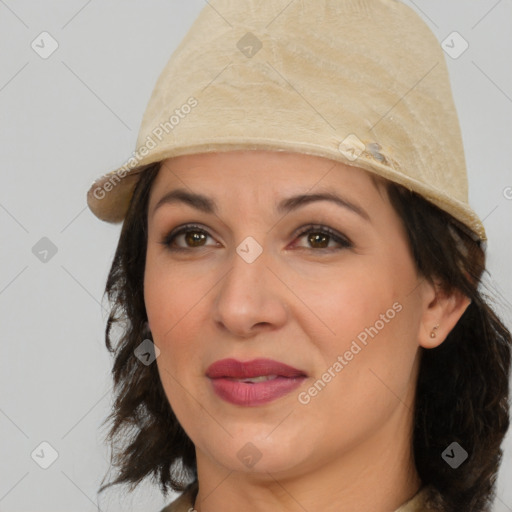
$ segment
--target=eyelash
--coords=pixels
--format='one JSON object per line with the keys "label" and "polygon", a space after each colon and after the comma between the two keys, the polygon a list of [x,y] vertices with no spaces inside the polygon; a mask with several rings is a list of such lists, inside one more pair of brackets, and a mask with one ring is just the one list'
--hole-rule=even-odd
{"label": "eyelash", "polygon": [[[303,249],[310,250],[316,252],[329,252],[336,251],[353,247],[352,241],[326,226],[316,224],[314,225],[309,225],[301,229],[301,231],[294,233],[295,237],[299,238],[309,233],[314,233],[328,235],[332,240],[341,245],[341,247],[335,248],[322,248],[318,249],[314,248],[300,248]],[[192,224],[183,226],[176,231],[172,231],[164,237],[161,243],[163,245],[170,251],[175,252],[185,252],[190,250],[204,248],[202,247],[196,247],[198,248],[171,247],[172,242],[180,235],[191,231],[194,232],[198,232],[211,237],[207,231],[200,227]]]}

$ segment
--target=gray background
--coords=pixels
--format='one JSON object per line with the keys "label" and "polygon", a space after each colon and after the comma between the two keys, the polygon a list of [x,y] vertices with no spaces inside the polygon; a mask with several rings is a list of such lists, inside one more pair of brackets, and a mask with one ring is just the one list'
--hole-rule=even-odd
{"label": "gray background", "polygon": [[[97,490],[108,465],[109,449],[101,442],[106,431],[100,427],[111,408],[110,358],[104,346],[105,305],[101,297],[121,227],[99,222],[86,207],[85,192],[96,177],[123,164],[134,149],[139,124],[156,79],[171,54],[203,6],[204,0],[147,0],[109,0],[27,1],[0,0],[0,125],[2,186],[0,192],[1,231],[0,306],[2,337],[0,365],[0,512],[98,511]],[[512,296],[512,274],[507,267],[511,262],[512,178],[510,163],[512,155],[512,2],[508,0],[419,0],[406,2],[421,14],[441,42],[456,30],[470,46],[458,59],[447,58],[460,117],[468,165],[471,204],[484,222],[488,235],[488,282],[504,306],[499,309],[511,329],[510,300]],[[119,488],[105,493],[98,503],[103,511],[158,510],[165,503],[156,487],[146,483],[131,495],[121,495]],[[507,437],[494,512],[512,511],[512,435]],[[45,60],[30,45],[44,31],[48,31],[60,46]],[[41,262],[42,237],[47,237],[58,251]],[[58,452],[58,459],[46,470],[37,465],[50,462],[51,450],[38,446],[45,440]]]}

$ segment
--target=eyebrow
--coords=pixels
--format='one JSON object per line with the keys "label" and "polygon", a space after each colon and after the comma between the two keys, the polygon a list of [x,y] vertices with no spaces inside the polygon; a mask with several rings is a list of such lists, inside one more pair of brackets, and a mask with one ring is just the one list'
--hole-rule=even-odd
{"label": "eyebrow", "polygon": [[[322,192],[324,193],[306,194],[302,194],[289,197],[282,200],[278,203],[276,209],[279,214],[283,214],[288,213],[306,205],[319,201],[329,201],[358,215],[367,221],[371,222],[370,217],[364,209],[350,201],[332,192]],[[167,193],[159,199],[152,211],[151,216],[153,216],[158,208],[165,204],[169,204],[184,203],[204,213],[217,215],[218,208],[214,200],[204,195],[190,192],[184,189],[176,189]]]}

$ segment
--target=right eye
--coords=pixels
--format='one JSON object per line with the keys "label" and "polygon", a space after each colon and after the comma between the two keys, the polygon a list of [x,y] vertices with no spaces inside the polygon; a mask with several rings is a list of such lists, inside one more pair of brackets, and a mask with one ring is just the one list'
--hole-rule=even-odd
{"label": "right eye", "polygon": [[[172,231],[164,237],[161,242],[169,251],[187,251],[196,248],[205,247],[204,243],[207,238],[212,236],[208,232],[196,225],[186,225]],[[177,246],[173,244],[182,236],[182,240],[187,244],[184,246]]]}

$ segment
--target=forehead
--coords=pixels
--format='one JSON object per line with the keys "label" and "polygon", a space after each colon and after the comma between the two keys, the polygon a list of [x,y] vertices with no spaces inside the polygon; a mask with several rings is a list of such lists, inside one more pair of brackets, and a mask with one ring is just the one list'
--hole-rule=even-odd
{"label": "forehead", "polygon": [[186,155],[164,160],[152,186],[150,204],[158,200],[157,196],[177,187],[187,187],[194,190],[222,194],[229,191],[247,195],[267,193],[278,196],[283,190],[294,192],[316,191],[322,189],[350,190],[367,194],[369,188],[381,195],[385,180],[362,169],[325,158],[307,154],[276,151],[252,150],[254,151],[232,151]]}

